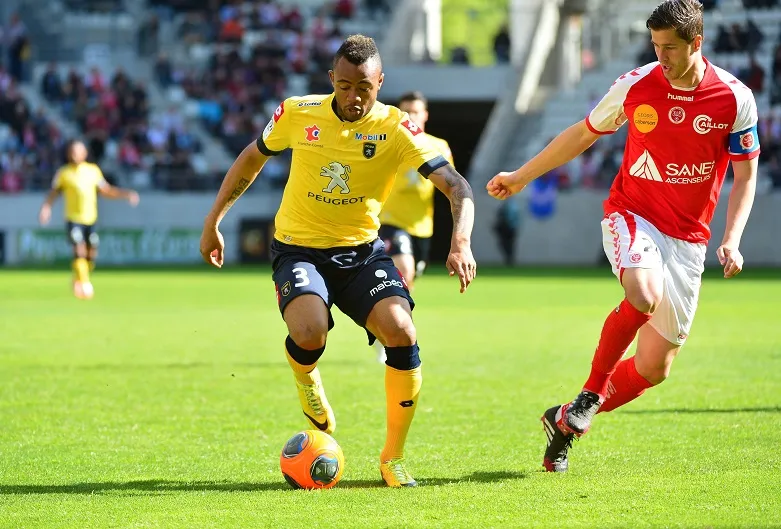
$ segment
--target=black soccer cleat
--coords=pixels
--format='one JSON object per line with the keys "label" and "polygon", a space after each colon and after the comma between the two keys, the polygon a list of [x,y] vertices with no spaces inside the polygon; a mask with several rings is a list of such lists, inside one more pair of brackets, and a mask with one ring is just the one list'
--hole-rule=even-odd
{"label": "black soccer cleat", "polygon": [[584,390],[570,403],[563,408],[560,426],[561,428],[578,436],[585,434],[590,428],[592,419],[599,409],[602,403],[600,396],[596,393]]}
{"label": "black soccer cleat", "polygon": [[558,405],[547,410],[541,418],[547,439],[547,445],[543,462],[544,467],[546,472],[566,472],[568,469],[568,451],[571,447],[574,436],[572,433],[566,434],[557,426],[557,415],[562,406]]}

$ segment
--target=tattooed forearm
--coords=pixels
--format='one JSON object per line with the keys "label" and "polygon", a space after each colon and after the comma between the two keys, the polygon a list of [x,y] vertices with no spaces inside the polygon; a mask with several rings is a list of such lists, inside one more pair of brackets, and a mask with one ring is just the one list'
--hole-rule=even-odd
{"label": "tattooed forearm", "polygon": [[245,178],[241,178],[231,194],[226,204],[227,208],[230,208],[249,186],[251,182],[250,180]]}
{"label": "tattooed forearm", "polygon": [[231,207],[253,182],[262,168],[267,158],[261,154],[253,143],[244,150],[229,169],[221,185],[214,203],[205,221],[207,224],[218,225],[224,216]]}
{"label": "tattooed forearm", "polygon": [[474,223],[474,205],[473,194],[470,184],[455,169],[452,165],[448,164],[434,171],[429,177],[432,181],[450,200],[453,219],[453,227],[452,244],[458,244],[469,241]]}

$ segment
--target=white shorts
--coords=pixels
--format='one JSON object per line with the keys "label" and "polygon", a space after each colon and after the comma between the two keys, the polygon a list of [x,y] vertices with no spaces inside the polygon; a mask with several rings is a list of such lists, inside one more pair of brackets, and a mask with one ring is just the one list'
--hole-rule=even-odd
{"label": "white shorts", "polygon": [[696,310],[707,248],[705,244],[688,242],[662,234],[650,223],[641,217],[630,212],[611,213],[602,221],[603,241],[604,250],[612,266],[613,272],[621,282],[624,268],[658,269],[664,277],[664,296],[649,322],[660,335],[672,343],[682,345],[688,337]]}

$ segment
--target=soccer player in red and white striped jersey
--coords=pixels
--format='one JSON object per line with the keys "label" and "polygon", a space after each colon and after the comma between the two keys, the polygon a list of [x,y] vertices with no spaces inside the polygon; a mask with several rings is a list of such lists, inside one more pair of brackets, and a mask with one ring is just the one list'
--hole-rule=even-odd
{"label": "soccer player in red and white striped jersey", "polygon": [[[724,278],[734,277],[744,267],[739,245],[754,199],[759,151],[756,104],[750,88],[702,56],[703,29],[702,6],[698,0],[667,0],[658,5],[647,22],[658,60],[619,77],[588,117],[564,131],[540,153],[515,172],[498,174],[487,184],[488,193],[500,200],[518,192],[534,179],[580,155],[601,136],[615,132],[626,123],[629,127],[623,161],[605,203],[602,224],[604,250],[626,295],[606,319],[592,363],[591,372],[578,396],[571,402],[550,408],[541,417],[549,440],[543,464],[548,471],[567,471],[567,452],[573,438],[587,432],[596,413],[610,411],[633,400],[668,376],[671,364],[689,334],[696,309],[707,245],[711,235],[709,228],[729,162],[734,170],[734,182],[729,198],[726,229],[716,253],[724,269]],[[625,360],[621,359],[639,332],[636,355]]]}

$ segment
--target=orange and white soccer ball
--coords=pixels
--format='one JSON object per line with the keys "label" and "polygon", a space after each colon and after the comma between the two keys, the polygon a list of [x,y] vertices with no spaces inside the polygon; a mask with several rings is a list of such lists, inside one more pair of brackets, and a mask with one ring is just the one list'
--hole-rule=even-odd
{"label": "orange and white soccer ball", "polygon": [[306,430],[296,434],[287,441],[282,450],[280,457],[280,468],[285,479],[294,489],[326,489],[335,486],[341,478],[345,464],[342,449],[331,436],[318,430]]}

